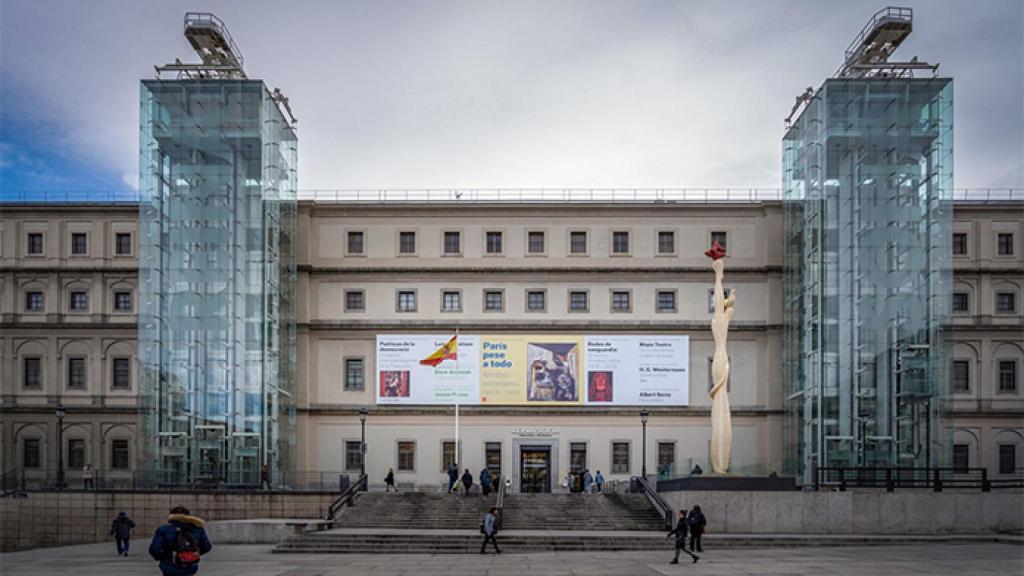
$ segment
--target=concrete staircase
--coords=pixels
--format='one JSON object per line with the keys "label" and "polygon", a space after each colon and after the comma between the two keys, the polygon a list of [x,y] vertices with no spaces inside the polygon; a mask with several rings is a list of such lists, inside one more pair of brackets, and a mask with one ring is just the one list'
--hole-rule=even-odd
{"label": "concrete staircase", "polygon": [[664,531],[664,518],[643,494],[519,494],[506,496],[503,515],[503,530],[562,530],[566,531],[595,530],[617,531],[632,530]]}
{"label": "concrete staircase", "polygon": [[337,517],[334,526],[340,528],[389,528],[403,530],[428,529],[467,529],[478,530],[485,514],[494,503],[495,495],[484,498],[477,494],[468,496],[418,492],[401,492],[397,493],[367,492],[359,495],[353,507],[343,507]]}

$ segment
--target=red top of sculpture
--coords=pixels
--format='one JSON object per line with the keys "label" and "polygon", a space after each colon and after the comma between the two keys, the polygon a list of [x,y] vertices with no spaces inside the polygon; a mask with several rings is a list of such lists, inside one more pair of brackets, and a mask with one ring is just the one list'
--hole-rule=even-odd
{"label": "red top of sculpture", "polygon": [[726,250],[718,241],[714,241],[711,248],[704,253],[705,255],[713,260],[718,260],[726,256]]}

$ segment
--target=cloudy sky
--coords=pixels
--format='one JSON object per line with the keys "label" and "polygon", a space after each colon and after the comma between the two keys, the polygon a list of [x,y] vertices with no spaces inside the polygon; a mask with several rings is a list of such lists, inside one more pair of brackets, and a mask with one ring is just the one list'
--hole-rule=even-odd
{"label": "cloudy sky", "polygon": [[[127,190],[137,185],[138,80],[153,77],[153,65],[195,59],[180,30],[187,10],[212,11],[225,21],[245,56],[247,73],[285,91],[299,120],[300,188],[603,187],[779,187],[783,122],[797,94],[835,72],[847,44],[884,1],[779,1],[347,1],[113,1],[0,0],[0,191]],[[955,77],[956,187],[1024,187],[1024,3],[1019,0],[907,1],[915,10],[915,31],[897,55],[941,63],[940,73]]]}

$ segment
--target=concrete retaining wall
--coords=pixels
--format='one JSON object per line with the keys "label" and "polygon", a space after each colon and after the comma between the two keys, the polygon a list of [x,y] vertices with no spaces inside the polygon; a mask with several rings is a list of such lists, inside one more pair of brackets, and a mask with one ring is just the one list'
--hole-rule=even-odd
{"label": "concrete retaining wall", "polygon": [[28,493],[26,498],[0,498],[0,552],[51,546],[107,541],[111,522],[119,511],[125,511],[136,523],[135,538],[148,538],[164,522],[171,507],[179,505],[187,507],[192,513],[208,521],[259,518],[321,518],[337,495],[331,494],[306,494],[300,495],[257,493],[247,494],[83,492],[65,493]]}
{"label": "concrete retaining wall", "polygon": [[899,491],[891,493],[873,490],[837,492],[719,492],[696,491],[662,492],[661,496],[676,510],[699,505],[707,518],[709,531],[731,533],[831,534],[974,534],[1024,529],[1024,492],[995,491],[984,493],[977,491]]}

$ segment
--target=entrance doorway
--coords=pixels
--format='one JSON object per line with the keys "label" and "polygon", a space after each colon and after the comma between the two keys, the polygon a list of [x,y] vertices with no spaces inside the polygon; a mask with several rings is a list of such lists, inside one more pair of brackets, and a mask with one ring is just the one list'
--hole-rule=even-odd
{"label": "entrance doorway", "polygon": [[521,481],[520,492],[525,493],[546,493],[551,492],[551,448],[547,446],[522,446],[520,456],[520,477]]}

